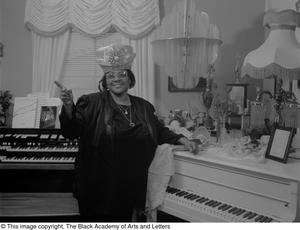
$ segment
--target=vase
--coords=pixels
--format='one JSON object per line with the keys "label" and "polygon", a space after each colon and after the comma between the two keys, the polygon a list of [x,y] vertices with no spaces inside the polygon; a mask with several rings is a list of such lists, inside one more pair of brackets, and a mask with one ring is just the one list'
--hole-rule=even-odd
{"label": "vase", "polygon": [[221,115],[217,121],[217,125],[216,140],[218,145],[222,146],[230,141],[230,135],[226,127],[226,117],[227,116],[223,115],[222,116]]}

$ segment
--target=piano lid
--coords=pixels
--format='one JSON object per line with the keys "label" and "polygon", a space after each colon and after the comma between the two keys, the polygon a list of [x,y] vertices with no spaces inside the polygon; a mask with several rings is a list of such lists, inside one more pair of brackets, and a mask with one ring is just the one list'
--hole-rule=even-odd
{"label": "piano lid", "polygon": [[[205,150],[198,153],[200,154],[194,155],[184,151],[178,151],[174,152],[175,156],[179,159],[183,159],[198,162],[203,162],[203,161],[212,163],[225,165],[229,167],[234,167],[246,171],[251,171],[268,175],[296,181],[300,181],[300,160],[289,158],[287,164],[285,164],[268,159],[265,159],[261,162],[257,162],[249,160],[242,160],[231,158],[227,158],[225,154],[220,154],[220,152],[214,151],[209,151]],[[300,149],[296,149],[296,153],[292,154],[300,156]]]}

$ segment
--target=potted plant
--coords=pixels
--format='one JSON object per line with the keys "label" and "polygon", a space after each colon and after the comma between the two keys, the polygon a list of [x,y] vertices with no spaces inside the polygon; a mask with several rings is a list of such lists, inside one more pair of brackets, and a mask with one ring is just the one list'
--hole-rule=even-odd
{"label": "potted plant", "polygon": [[0,126],[7,126],[8,122],[9,112],[10,105],[12,104],[11,99],[12,101],[12,95],[10,91],[8,90],[4,91],[0,90]]}

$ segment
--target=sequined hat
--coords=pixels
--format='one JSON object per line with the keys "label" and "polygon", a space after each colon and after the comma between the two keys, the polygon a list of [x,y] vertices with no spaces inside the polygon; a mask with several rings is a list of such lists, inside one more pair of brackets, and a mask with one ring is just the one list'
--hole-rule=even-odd
{"label": "sequined hat", "polygon": [[100,65],[104,72],[112,71],[113,70],[130,69],[133,61],[136,55],[133,51],[133,49],[131,46],[127,45],[115,44],[110,45],[105,47],[102,47],[96,50],[96,55],[98,64]]}

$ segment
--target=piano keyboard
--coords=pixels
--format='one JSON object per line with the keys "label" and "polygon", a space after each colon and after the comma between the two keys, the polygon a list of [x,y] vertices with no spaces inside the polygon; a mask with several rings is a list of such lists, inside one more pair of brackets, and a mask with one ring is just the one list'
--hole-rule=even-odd
{"label": "piano keyboard", "polygon": [[78,148],[74,146],[75,147],[70,146],[72,147],[64,146],[66,147],[20,147],[12,148],[10,147],[6,148],[7,153],[8,152],[19,153],[28,153],[32,152],[39,153],[49,152],[53,153],[60,152],[74,152],[74,153],[78,151]]}
{"label": "piano keyboard", "polygon": [[75,157],[54,157],[36,156],[14,156],[10,157],[4,156],[0,156],[0,161],[3,163],[74,163],[75,161]]}
{"label": "piano keyboard", "polygon": [[71,140],[64,138],[61,134],[59,130],[21,129],[13,130],[15,129],[3,130],[7,132],[7,133],[0,134],[0,161],[4,163],[64,163],[71,164],[75,162],[75,156],[78,151],[78,142],[75,140]]}
{"label": "piano keyboard", "polygon": [[[265,215],[232,205],[222,201],[211,199],[207,197],[197,194],[188,192],[184,190],[168,186],[166,193],[166,197],[164,201],[164,206],[166,206],[170,209],[174,208],[175,210],[179,205],[181,208],[181,213],[185,213],[191,218],[190,221],[194,221],[200,213],[206,213],[209,217],[210,221],[223,221],[221,220],[232,222],[280,222]],[[162,211],[165,211],[163,206]],[[195,219],[192,219],[194,215]]]}

